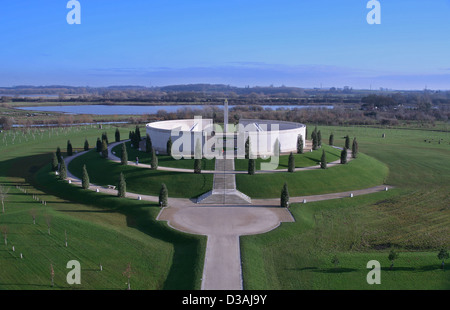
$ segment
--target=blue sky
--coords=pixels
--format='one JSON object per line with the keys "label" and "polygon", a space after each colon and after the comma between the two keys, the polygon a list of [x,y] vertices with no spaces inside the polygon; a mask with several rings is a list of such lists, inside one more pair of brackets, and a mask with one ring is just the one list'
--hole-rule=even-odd
{"label": "blue sky", "polygon": [[81,0],[81,25],[70,25],[66,23],[67,0],[16,0],[0,2],[0,39],[3,44],[0,50],[0,86],[29,85],[56,85],[92,86],[127,85],[159,86],[183,83],[223,83],[237,86],[278,85],[305,87],[335,87],[413,89],[450,89],[450,0],[381,0],[381,25],[370,25],[366,23],[367,0],[276,0]]}

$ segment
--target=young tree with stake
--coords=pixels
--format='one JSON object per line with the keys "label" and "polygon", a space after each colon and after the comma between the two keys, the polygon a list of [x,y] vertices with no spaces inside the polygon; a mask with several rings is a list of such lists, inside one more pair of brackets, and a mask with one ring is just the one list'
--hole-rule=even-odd
{"label": "young tree with stake", "polygon": [[444,271],[445,260],[449,258],[449,254],[447,250],[445,248],[441,248],[439,252],[437,258],[438,256],[438,259],[442,261],[441,267]]}
{"label": "young tree with stake", "polygon": [[388,254],[388,259],[391,261],[390,270],[392,270],[394,265],[394,261],[399,257],[399,254],[393,249],[391,249],[389,255]]}
{"label": "young tree with stake", "polygon": [[2,206],[2,212],[5,213],[5,200],[6,200],[8,196],[9,188],[5,186],[1,185],[0,186],[0,199]]}

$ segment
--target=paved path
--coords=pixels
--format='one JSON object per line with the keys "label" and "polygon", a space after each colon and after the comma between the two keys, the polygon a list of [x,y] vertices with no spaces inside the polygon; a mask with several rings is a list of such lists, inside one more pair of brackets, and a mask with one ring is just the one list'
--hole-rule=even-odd
{"label": "paved path", "polygon": [[[202,281],[202,290],[243,290],[239,237],[243,235],[260,234],[275,229],[282,223],[295,221],[288,209],[279,207],[280,199],[253,199],[251,205],[207,205],[200,205],[189,199],[177,198],[169,198],[169,207],[162,209],[156,220],[166,221],[170,227],[187,233],[207,235],[207,243]],[[290,203],[298,203],[334,199],[373,193],[392,188],[384,185],[367,189],[320,195],[296,197],[290,197]],[[152,202],[158,202],[158,197],[127,192],[127,197],[133,199],[139,199]],[[90,189],[96,191],[113,195],[117,195],[117,190],[91,184]],[[81,186],[81,180],[72,175],[68,169],[68,180],[73,184]],[[86,153],[82,152],[65,159],[67,168],[73,159]],[[123,142],[110,144],[111,148]]]}

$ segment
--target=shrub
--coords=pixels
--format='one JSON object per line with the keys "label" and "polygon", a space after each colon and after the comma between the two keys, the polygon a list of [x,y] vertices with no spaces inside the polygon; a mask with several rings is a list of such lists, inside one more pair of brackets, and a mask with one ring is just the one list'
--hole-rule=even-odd
{"label": "shrub", "polygon": [[89,189],[90,183],[89,176],[87,170],[86,165],[83,165],[82,176],[82,188],[85,189]]}
{"label": "shrub", "polygon": [[287,183],[284,183],[284,185],[282,189],[281,194],[280,206],[283,208],[288,208],[289,206],[289,195]]}
{"label": "shrub", "polygon": [[288,172],[292,172],[291,173],[295,171],[295,158],[292,152],[291,152],[289,156],[288,165]]}
{"label": "shrub", "polygon": [[126,196],[126,181],[124,176],[123,173],[120,173],[120,176],[117,188],[118,188],[118,194],[117,192],[118,197],[123,198],[127,197]]}

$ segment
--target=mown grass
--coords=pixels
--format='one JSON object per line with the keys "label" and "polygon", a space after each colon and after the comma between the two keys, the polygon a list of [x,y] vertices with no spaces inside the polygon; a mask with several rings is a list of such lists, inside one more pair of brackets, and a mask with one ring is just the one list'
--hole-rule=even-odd
{"label": "mown grass", "polygon": [[[184,234],[170,229],[165,222],[155,221],[160,209],[155,205],[135,200],[123,199],[83,190],[58,180],[49,170],[50,155],[59,145],[64,153],[67,139],[71,139],[75,149],[81,149],[86,137],[92,146],[101,133],[106,131],[112,137],[116,128],[107,126],[100,130],[92,127],[36,130],[7,132],[2,132],[0,148],[0,183],[9,188],[5,214],[0,214],[0,226],[8,227],[8,245],[0,244],[0,289],[126,289],[126,279],[122,274],[130,262],[134,273],[131,279],[131,289],[199,289],[206,243],[205,237]],[[81,286],[68,286],[66,276],[70,270],[66,268],[67,261],[77,259],[81,265]],[[50,267],[52,263],[55,273],[55,287],[50,286]],[[51,235],[47,234],[47,225],[45,219],[47,215],[51,217]],[[34,209],[37,213],[37,222],[34,226],[30,212]],[[46,201],[46,207],[32,198],[33,194]],[[27,190],[27,195],[14,186],[19,185]],[[66,232],[68,237],[68,248],[64,243]],[[99,271],[99,264],[103,265],[103,271]]]}
{"label": "mown grass", "polygon": [[[158,165],[162,167],[166,167],[188,169],[194,170],[194,159],[185,159],[175,160],[172,156],[164,155],[157,155],[158,161]],[[151,153],[147,153],[131,147],[131,142],[126,142],[127,153],[129,161],[135,161],[137,157],[140,163],[150,165],[151,161]],[[214,170],[215,166],[215,160],[213,159],[209,160],[204,158],[202,160],[202,170]],[[122,150],[122,146],[118,145],[111,150],[115,153],[117,157],[121,158]]]}
{"label": "mown grass", "polygon": [[359,154],[358,158],[349,162],[348,164],[335,166],[325,169],[319,169],[303,171],[299,171],[292,173],[286,172],[254,174],[256,175],[240,174],[236,174],[236,183],[238,190],[253,198],[272,198],[279,197],[284,183],[288,184],[290,197],[331,193],[367,188],[382,184],[384,184],[389,172],[387,167],[379,161],[364,154]]}
{"label": "mown grass", "polygon": [[[296,222],[282,224],[278,229],[262,235],[241,237],[244,287],[250,289],[450,289],[450,272],[441,270],[437,254],[440,247],[450,248],[450,182],[450,137],[448,132],[443,132],[357,127],[331,127],[321,126],[322,136],[326,138],[329,133],[334,132],[335,145],[343,146],[345,135],[349,134],[351,138],[358,137],[360,151],[383,162],[389,169],[386,183],[397,186],[394,190],[353,198],[292,205],[291,210]],[[382,264],[381,285],[368,285],[365,279],[369,270],[365,267],[369,260],[377,260]],[[393,247],[400,253],[393,270],[389,271],[388,253]],[[340,262],[337,268],[330,262],[335,254]],[[341,181],[349,182],[348,178]]]}
{"label": "mown grass", "polygon": [[162,182],[166,185],[169,193],[169,197],[175,197],[194,198],[212,189],[213,174],[200,174],[154,170],[144,168],[133,165],[124,166],[119,163],[110,161],[101,157],[100,154],[94,150],[76,158],[69,164],[69,170],[76,176],[81,178],[83,165],[87,165],[86,166],[91,182],[98,185],[117,185],[119,180],[120,172],[124,174],[127,186],[127,191],[135,193],[150,195],[159,195]]}
{"label": "mown grass", "polygon": [[[326,159],[328,163],[335,161],[340,159],[341,150],[325,145],[324,144],[322,149],[316,150],[312,152],[307,152],[303,154],[298,154],[294,153],[295,163],[295,168],[300,168],[313,166],[317,166],[321,159],[323,149],[326,153]],[[246,171],[248,170],[248,159],[235,159],[235,170]],[[280,155],[279,158],[279,163],[277,169],[287,169],[288,167],[289,155]],[[271,159],[267,159],[257,158],[255,161],[256,167],[255,165],[256,170],[261,170],[261,163],[269,163]]]}

